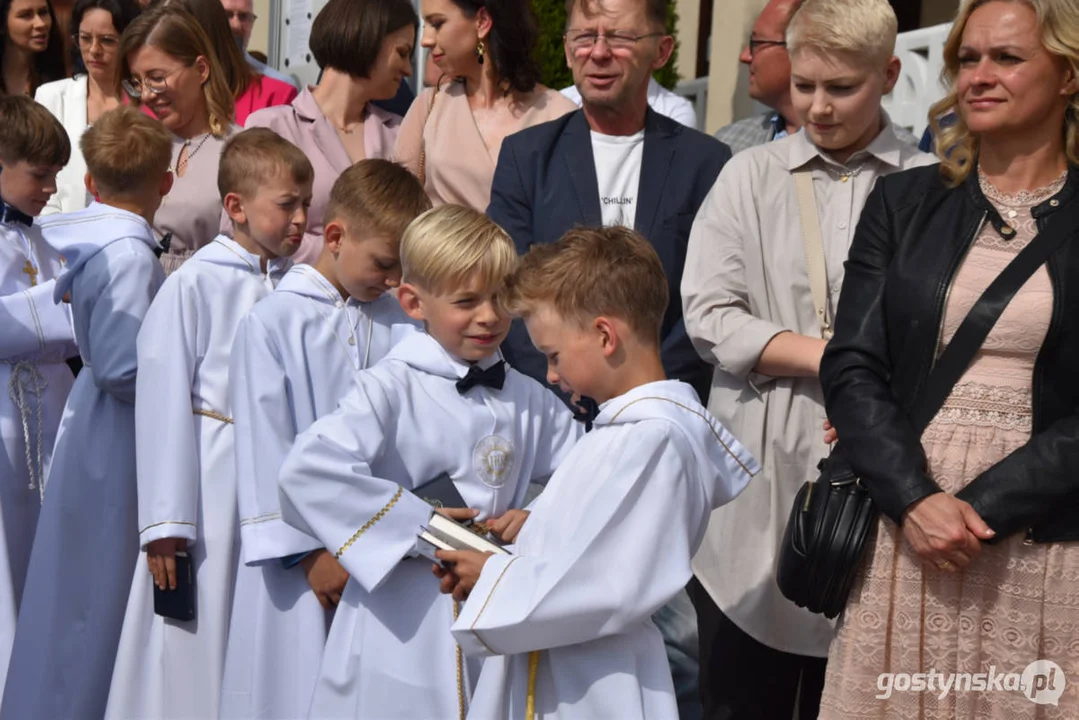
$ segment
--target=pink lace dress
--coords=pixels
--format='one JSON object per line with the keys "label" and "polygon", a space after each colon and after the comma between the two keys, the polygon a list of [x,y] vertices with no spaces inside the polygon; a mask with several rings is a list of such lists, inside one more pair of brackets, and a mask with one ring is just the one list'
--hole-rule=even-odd
{"label": "pink lace dress", "polygon": [[[1022,533],[987,546],[964,572],[948,573],[920,561],[893,522],[882,519],[831,646],[820,718],[851,720],[862,718],[997,718],[1004,720],[1035,718],[1079,719],[1079,543],[1025,544]],[[1028,441],[1032,431],[1032,380],[1035,360],[1048,331],[1054,295],[1046,268],[1042,266],[1010,303],[969,369],[922,437],[932,477],[945,491],[953,493]],[[1005,241],[986,223],[959,270],[946,303],[942,338],[947,343],[980,294],[1037,232],[1030,208],[1050,199],[1063,186],[1064,178],[1038,191],[1005,197],[982,179],[982,190],[1017,234]],[[1035,660],[1051,660],[1061,668],[1036,685],[1021,674]],[[1058,705],[1045,703],[1065,686]]]}

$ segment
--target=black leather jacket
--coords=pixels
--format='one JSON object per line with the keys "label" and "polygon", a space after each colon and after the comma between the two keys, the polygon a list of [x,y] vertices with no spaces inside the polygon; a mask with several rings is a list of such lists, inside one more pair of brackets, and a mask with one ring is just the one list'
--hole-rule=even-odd
{"label": "black leather jacket", "polygon": [[[907,415],[931,369],[939,339],[943,310],[953,278],[983,222],[990,222],[1003,238],[1010,231],[980,189],[974,173],[958,188],[946,188],[935,165],[901,172],[880,179],[867,200],[850,252],[836,317],[835,336],[825,351],[820,373],[828,414],[842,441],[844,453],[882,511],[898,524],[910,504],[940,489],[927,474],[925,453]],[[1079,236],[1058,248],[1047,263],[1054,294],[1050,329],[1036,360],[1033,382],[1033,429],[1030,441],[970,482],[956,496],[970,503],[1001,539],[1020,531],[1035,542],[1079,540],[1079,240]],[[1072,167],[1063,190],[1032,210],[1040,230],[1063,213],[1079,213],[1079,168]]]}

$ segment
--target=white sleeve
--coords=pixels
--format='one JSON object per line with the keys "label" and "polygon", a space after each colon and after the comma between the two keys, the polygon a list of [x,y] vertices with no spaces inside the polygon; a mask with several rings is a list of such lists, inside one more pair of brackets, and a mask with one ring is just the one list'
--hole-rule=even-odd
{"label": "white sleeve", "polygon": [[353,387],[334,412],[321,418],[298,436],[280,471],[279,480],[281,512],[286,522],[316,537],[369,593],[374,591],[401,560],[413,552],[420,529],[427,524],[432,512],[430,505],[392,480],[376,476],[371,468],[376,460],[396,447],[396,412],[389,395],[378,380],[360,372]]}
{"label": "white sleeve", "polygon": [[137,475],[140,539],[142,546],[160,538],[185,538],[189,544],[196,542],[199,487],[199,458],[191,396],[197,363],[197,299],[183,276],[173,276],[163,286],[150,308],[138,337],[138,371],[135,407]]}
{"label": "white sleeve", "polygon": [[[704,488],[692,479],[694,456],[685,438],[664,423],[648,423],[651,427],[632,434],[631,441],[610,450],[610,462],[596,465],[605,469],[580,481],[601,484],[587,518],[536,556],[491,556],[453,626],[452,633],[467,655],[515,654],[582,643],[624,631],[627,627],[644,621],[682,589],[691,576],[690,560],[711,510]],[[543,522],[537,513],[528,522]]]}
{"label": "white sleeve", "polygon": [[278,473],[297,435],[296,413],[292,396],[293,384],[287,376],[280,347],[256,313],[249,313],[239,324],[231,358],[229,382],[234,423],[239,514],[243,562],[251,564],[322,548],[318,540],[285,523],[281,515],[278,488]]}
{"label": "white sleeve", "polygon": [[3,331],[0,335],[0,361],[15,362],[55,356],[60,359],[73,356],[76,351],[69,307],[65,304],[57,304],[52,297],[56,280],[49,280],[40,284],[12,294],[0,297],[0,314]]}

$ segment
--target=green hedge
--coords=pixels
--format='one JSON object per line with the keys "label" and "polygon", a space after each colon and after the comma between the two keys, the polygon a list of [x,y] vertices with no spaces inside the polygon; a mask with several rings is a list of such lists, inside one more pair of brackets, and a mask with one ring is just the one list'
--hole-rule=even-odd
{"label": "green hedge", "polygon": [[[541,68],[544,85],[556,89],[561,89],[572,84],[572,74],[566,64],[563,43],[563,36],[566,20],[564,0],[533,0],[533,6],[540,26],[540,36],[537,52]],[[664,86],[672,90],[679,80],[676,69],[678,46],[677,40],[669,62],[655,74],[655,78]],[[668,22],[668,33],[677,38],[676,28],[678,19],[674,1],[669,1]]]}

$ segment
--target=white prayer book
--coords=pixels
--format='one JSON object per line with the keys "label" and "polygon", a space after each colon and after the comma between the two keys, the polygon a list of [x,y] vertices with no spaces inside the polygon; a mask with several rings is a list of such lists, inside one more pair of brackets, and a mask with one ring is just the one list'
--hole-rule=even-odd
{"label": "white prayer book", "polygon": [[421,554],[437,563],[441,561],[434,557],[434,550],[472,550],[485,553],[510,554],[504,547],[456,521],[435,512],[424,529],[419,533]]}

